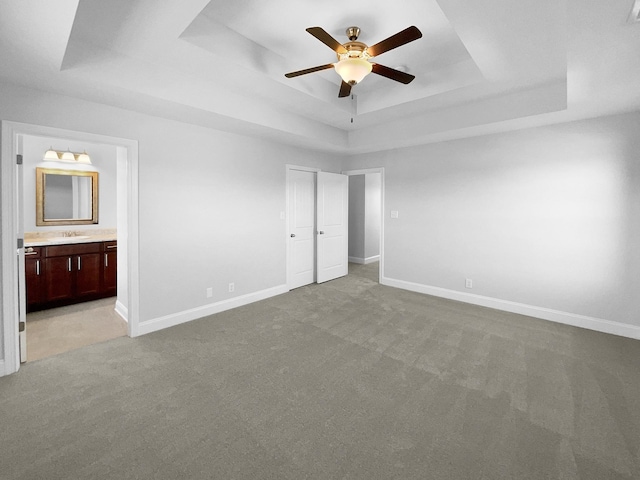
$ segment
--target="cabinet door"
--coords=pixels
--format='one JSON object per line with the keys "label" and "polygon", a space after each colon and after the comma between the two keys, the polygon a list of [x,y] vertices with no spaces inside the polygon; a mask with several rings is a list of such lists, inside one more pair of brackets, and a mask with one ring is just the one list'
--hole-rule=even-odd
{"label": "cabinet door", "polygon": [[26,295],[27,311],[29,311],[32,306],[40,304],[44,301],[43,280],[43,262],[39,259],[26,257],[25,260],[25,273]]}
{"label": "cabinet door", "polygon": [[72,256],[61,256],[59,257],[50,257],[43,260],[44,267],[46,271],[45,280],[45,293],[46,301],[54,301],[70,299],[74,297],[73,286]]}
{"label": "cabinet door", "polygon": [[74,266],[76,270],[76,296],[83,296],[96,294],[100,292],[101,262],[101,255],[98,253],[92,253],[90,254],[85,254],[74,257]]}
{"label": "cabinet door", "polygon": [[104,295],[116,295],[117,291],[117,252],[112,250],[104,253],[103,288]]}

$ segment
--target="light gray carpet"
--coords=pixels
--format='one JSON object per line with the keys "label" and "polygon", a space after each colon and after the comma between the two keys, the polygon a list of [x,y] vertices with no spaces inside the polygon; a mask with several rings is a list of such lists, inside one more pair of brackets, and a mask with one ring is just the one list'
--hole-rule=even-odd
{"label": "light gray carpet", "polygon": [[16,375],[0,378],[0,477],[10,479],[504,479],[640,479],[640,342],[398,290],[377,285],[375,266],[351,266],[350,276],[324,284],[304,287],[284,295],[136,339],[120,338],[27,364]]}

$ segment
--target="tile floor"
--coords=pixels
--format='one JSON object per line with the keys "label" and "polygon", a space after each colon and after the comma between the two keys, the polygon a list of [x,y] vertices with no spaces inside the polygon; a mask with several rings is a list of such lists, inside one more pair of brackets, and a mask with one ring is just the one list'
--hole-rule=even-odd
{"label": "tile floor", "polygon": [[27,361],[29,362],[61,353],[88,345],[127,335],[127,323],[114,311],[116,297],[111,297],[94,301],[31,313],[27,314]]}

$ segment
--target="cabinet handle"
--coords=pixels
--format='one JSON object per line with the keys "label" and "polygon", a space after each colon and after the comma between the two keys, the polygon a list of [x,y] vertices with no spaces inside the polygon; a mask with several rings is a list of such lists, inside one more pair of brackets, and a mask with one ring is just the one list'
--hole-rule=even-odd
{"label": "cabinet handle", "polygon": [[36,260],[36,275],[40,276],[40,260]]}
{"label": "cabinet handle", "polygon": [[68,260],[68,271],[71,272],[71,257],[69,257]]}
{"label": "cabinet handle", "polygon": [[117,248],[117,245],[107,245],[106,248],[109,249]]}
{"label": "cabinet handle", "polygon": [[108,267],[108,256],[105,252],[104,256],[105,260],[105,267]]}
{"label": "cabinet handle", "polygon": [[30,252],[25,252],[25,256],[32,255],[36,255],[39,253],[36,251],[28,251]]}
{"label": "cabinet handle", "polygon": [[77,257],[77,268],[79,272],[81,269],[81,257],[79,257],[81,256]]}

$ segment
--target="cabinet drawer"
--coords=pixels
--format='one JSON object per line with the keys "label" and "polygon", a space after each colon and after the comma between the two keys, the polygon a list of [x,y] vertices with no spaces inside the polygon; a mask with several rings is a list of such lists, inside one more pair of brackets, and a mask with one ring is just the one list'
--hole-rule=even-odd
{"label": "cabinet drawer", "polygon": [[117,250],[117,241],[109,241],[103,243],[105,253],[106,252]]}
{"label": "cabinet drawer", "polygon": [[91,253],[100,253],[100,243],[86,243],[82,244],[72,244],[51,246],[45,247],[45,257],[66,256],[77,255]]}
{"label": "cabinet drawer", "polygon": [[25,258],[40,258],[42,254],[42,247],[25,247]]}

